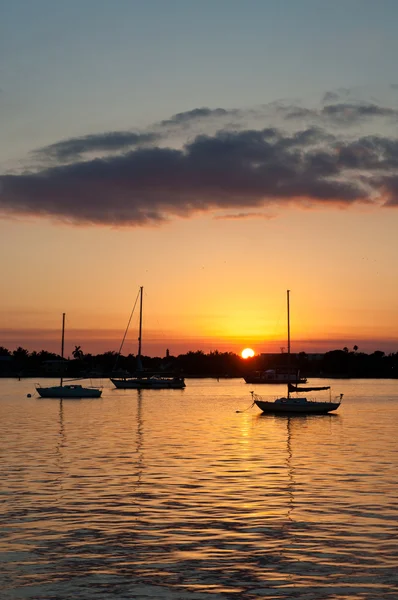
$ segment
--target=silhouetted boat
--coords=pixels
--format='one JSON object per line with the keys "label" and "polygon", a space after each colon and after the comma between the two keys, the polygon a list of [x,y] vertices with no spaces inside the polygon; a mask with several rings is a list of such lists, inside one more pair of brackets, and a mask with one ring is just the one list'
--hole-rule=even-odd
{"label": "silhouetted boat", "polygon": [[110,378],[111,382],[119,389],[182,389],[186,386],[184,378],[179,376],[173,376],[151,375],[143,373],[142,375],[138,374],[132,377],[126,378]]}
{"label": "silhouetted boat", "polygon": [[277,367],[274,369],[269,369],[261,371],[256,371],[243,377],[246,383],[265,384],[280,384],[295,383],[295,384],[308,382],[306,378],[300,376],[299,370],[295,369],[288,369],[285,367]]}
{"label": "silhouetted boat", "polygon": [[[64,385],[62,375],[60,378],[60,383],[58,386],[42,387],[39,383],[35,389],[42,398],[70,399],[91,398],[99,398],[102,393],[102,389],[91,387],[84,387],[78,384],[72,384]],[[64,359],[64,346],[65,324],[65,313],[63,313],[62,324],[61,358]]]}
{"label": "silhouetted boat", "polygon": [[[110,380],[116,388],[121,389],[182,389],[186,386],[184,378],[181,375],[161,373],[147,372],[142,368],[141,355],[142,321],[143,285],[139,289],[140,305],[139,326],[138,347],[138,351],[136,361],[137,365],[136,372],[132,376],[114,377],[110,377]],[[123,341],[119,353],[120,356]],[[127,331],[127,329],[124,337],[125,338]]]}
{"label": "silhouetted boat", "polygon": [[[298,393],[303,392],[330,390],[330,386],[324,386],[316,387],[312,386],[305,388],[299,387],[288,381],[287,386],[287,396],[279,398],[273,401],[264,400],[253,391],[251,393],[253,401],[263,413],[305,414],[325,414],[335,410],[340,406],[344,394],[340,394],[338,401],[332,401],[330,395],[328,401],[309,400],[305,397],[292,397],[290,394],[294,392]],[[287,313],[288,335],[288,364],[290,361],[290,290],[287,290]]]}
{"label": "silhouetted boat", "polygon": [[81,385],[76,384],[72,385],[63,385],[48,387],[41,387],[39,384],[36,388],[37,391],[42,398],[49,398],[64,399],[73,398],[77,399],[84,398],[99,398],[102,393],[102,389],[84,387]]}

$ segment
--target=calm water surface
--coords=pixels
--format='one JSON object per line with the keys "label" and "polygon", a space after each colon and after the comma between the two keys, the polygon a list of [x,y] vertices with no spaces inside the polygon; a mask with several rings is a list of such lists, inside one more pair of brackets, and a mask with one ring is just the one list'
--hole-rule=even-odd
{"label": "calm water surface", "polygon": [[33,380],[0,380],[0,483],[1,487],[0,530],[0,595],[2,600],[145,599],[195,600],[224,598],[325,600],[398,599],[397,550],[397,456],[398,380],[333,380],[333,392],[346,394],[337,414],[307,417],[262,416],[256,408],[238,413],[251,405],[250,388],[271,397],[281,392],[278,386],[248,386],[241,380],[187,380],[186,390],[115,390],[107,380],[101,400],[47,400],[36,397]]}

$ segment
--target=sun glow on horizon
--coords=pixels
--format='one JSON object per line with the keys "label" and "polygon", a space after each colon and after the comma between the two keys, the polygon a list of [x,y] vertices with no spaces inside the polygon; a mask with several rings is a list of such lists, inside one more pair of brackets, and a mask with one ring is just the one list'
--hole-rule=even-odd
{"label": "sun glow on horizon", "polygon": [[241,355],[243,359],[246,359],[254,356],[255,353],[254,352],[251,348],[244,348],[246,349],[242,350]]}

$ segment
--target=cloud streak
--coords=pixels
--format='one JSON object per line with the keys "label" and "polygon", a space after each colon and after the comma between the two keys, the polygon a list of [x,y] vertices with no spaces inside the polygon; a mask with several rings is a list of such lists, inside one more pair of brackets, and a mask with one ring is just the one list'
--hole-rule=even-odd
{"label": "cloud streak", "polygon": [[374,120],[376,118],[381,118],[398,121],[398,110],[394,108],[378,105],[373,103],[355,102],[340,102],[328,104],[319,109],[314,109],[293,105],[280,105],[277,109],[280,114],[288,121],[301,120],[307,120],[323,126],[331,125],[352,126],[359,124],[362,122]]}
{"label": "cloud streak", "polygon": [[389,107],[381,106],[371,103],[339,103],[335,104],[327,104],[322,110],[320,114],[334,121],[352,124],[364,119],[369,119],[376,117],[385,117],[394,119],[398,119],[398,110]]}
{"label": "cloud streak", "polygon": [[203,108],[198,108],[188,111],[178,113],[174,115],[169,119],[160,122],[160,126],[186,126],[190,125],[194,122],[206,120],[219,119],[225,117],[236,117],[241,115],[243,113],[238,109],[225,109],[221,108],[211,109],[207,107],[201,107]]}
{"label": "cloud streak", "polygon": [[36,150],[35,154],[44,158],[51,158],[61,162],[80,159],[83,155],[88,153],[121,151],[135,146],[139,147],[154,143],[162,136],[153,132],[147,133],[137,133],[126,131],[114,131],[72,138],[58,142]]}

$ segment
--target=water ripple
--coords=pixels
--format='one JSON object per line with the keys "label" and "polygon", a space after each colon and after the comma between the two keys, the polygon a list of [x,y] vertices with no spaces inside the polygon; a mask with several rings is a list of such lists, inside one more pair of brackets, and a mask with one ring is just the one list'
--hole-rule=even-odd
{"label": "water ripple", "polygon": [[[244,598],[319,600],[392,600],[398,598],[397,553],[397,450],[395,425],[398,412],[397,382],[344,382],[347,401],[337,416],[289,418],[262,416],[253,410],[239,415],[234,411],[248,407],[247,389],[241,381],[191,381],[184,391],[127,392],[105,388],[102,400],[63,401],[26,399],[31,383],[0,381],[1,489],[0,585],[4,600],[26,599],[39,600],[151,598],[185,600]],[[370,388],[380,391],[377,399],[364,405]]]}

